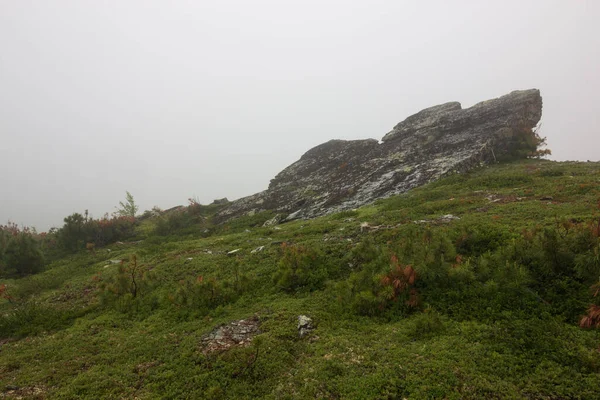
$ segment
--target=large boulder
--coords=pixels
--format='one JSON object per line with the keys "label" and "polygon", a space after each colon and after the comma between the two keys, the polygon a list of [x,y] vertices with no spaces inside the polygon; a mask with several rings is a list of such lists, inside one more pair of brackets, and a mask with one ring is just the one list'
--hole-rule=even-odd
{"label": "large boulder", "polygon": [[499,98],[482,102],[463,110],[459,102],[451,102],[425,109],[405,119],[384,136],[381,143],[374,139],[358,140],[331,140],[308,151],[297,161],[279,173],[271,182],[267,190],[233,202],[218,213],[223,219],[263,210],[274,210],[290,219],[315,217],[368,204],[377,199],[399,194],[453,172],[463,172],[480,165],[494,161],[509,149],[507,145],[516,133],[533,129],[540,121],[542,110],[542,100],[538,89],[515,91]]}

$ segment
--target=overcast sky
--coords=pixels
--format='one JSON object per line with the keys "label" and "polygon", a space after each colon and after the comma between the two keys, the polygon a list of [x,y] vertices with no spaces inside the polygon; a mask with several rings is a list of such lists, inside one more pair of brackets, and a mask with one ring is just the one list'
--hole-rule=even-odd
{"label": "overcast sky", "polygon": [[600,159],[600,1],[519,1],[273,0],[152,1],[148,0],[0,0],[0,223],[10,220],[42,229],[61,225],[64,216],[87,209],[96,217],[113,210],[129,189],[143,210],[156,205],[165,208],[186,203],[191,196],[206,204],[219,197],[237,198],[266,189],[270,179],[312,147],[331,139],[382,138],[396,123],[423,108],[449,101],[460,101],[464,107],[520,89],[540,88],[544,103],[542,129],[556,160]]}

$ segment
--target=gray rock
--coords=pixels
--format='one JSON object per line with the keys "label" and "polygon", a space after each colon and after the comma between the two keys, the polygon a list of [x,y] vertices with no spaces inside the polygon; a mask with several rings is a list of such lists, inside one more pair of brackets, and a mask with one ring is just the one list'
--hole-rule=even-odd
{"label": "gray rock", "polygon": [[299,335],[301,338],[305,336],[313,330],[314,328],[312,324],[313,323],[312,319],[305,315],[300,315],[298,318],[298,325],[297,330],[298,328]]}
{"label": "gray rock", "polygon": [[230,201],[226,198],[222,198],[220,199],[216,199],[211,203],[214,205],[221,205],[228,204]]}
{"label": "gray rock", "polygon": [[375,139],[357,140],[332,140],[307,151],[300,159],[279,173],[271,182],[267,190],[231,203],[218,213],[218,219],[223,221],[235,217],[265,210],[272,210],[286,216],[282,221],[310,218],[359,207],[379,199],[399,194],[437,179],[448,174],[465,172],[475,167],[493,162],[508,151],[508,144],[518,130],[534,128],[540,120],[542,111],[542,100],[538,89],[516,91],[496,99],[485,101],[463,110],[458,102],[446,103],[423,110],[399,123],[383,137],[382,144]]}
{"label": "gray rock", "polygon": [[267,227],[272,226],[278,224],[281,220],[281,216],[279,213],[272,218],[264,222],[263,227]]}

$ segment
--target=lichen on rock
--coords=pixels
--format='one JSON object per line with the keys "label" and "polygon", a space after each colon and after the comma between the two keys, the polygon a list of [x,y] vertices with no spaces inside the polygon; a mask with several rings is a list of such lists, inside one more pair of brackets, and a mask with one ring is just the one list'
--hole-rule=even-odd
{"label": "lichen on rock", "polygon": [[267,190],[230,203],[218,214],[223,220],[242,215],[251,210],[272,210],[283,216],[283,220],[310,218],[359,207],[379,199],[402,193],[437,179],[449,173],[461,173],[481,165],[495,161],[510,151],[510,143],[519,132],[531,131],[541,119],[542,101],[539,89],[516,91],[499,98],[482,102],[463,110],[459,102],[451,102],[428,108],[406,118],[384,136],[381,143],[374,139],[356,140],[331,140],[309,150],[297,161],[279,173],[271,182]]}

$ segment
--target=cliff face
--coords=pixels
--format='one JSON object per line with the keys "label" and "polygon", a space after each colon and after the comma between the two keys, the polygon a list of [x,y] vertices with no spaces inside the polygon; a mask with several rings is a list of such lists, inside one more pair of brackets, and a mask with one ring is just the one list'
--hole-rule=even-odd
{"label": "cliff face", "polygon": [[493,161],[506,152],[507,145],[517,132],[534,128],[540,120],[542,111],[542,100],[538,89],[516,91],[496,99],[485,101],[463,110],[459,102],[452,102],[425,109],[399,123],[384,136],[381,143],[373,139],[347,141],[343,140],[331,140],[308,151],[297,161],[279,173],[271,182],[267,190],[238,200],[220,212],[220,217],[224,219],[249,213],[272,209],[287,219],[310,218],[367,204],[377,199],[399,194],[453,172],[464,172],[476,166]]}

